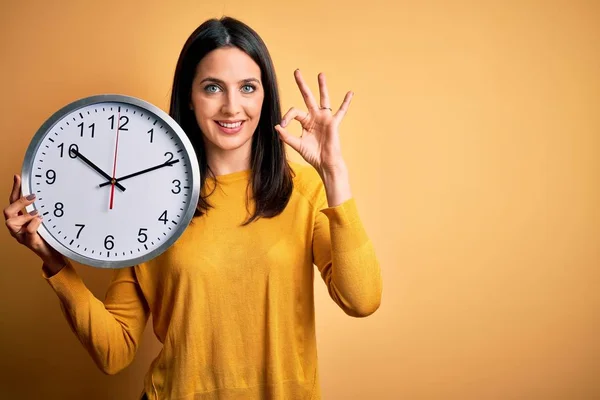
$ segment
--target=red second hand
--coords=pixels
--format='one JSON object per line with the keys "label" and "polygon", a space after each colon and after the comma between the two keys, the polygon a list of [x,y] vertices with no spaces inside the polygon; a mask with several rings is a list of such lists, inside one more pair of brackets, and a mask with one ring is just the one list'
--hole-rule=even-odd
{"label": "red second hand", "polygon": [[118,113],[118,117],[116,123],[116,141],[114,157],[113,170],[111,185],[110,208],[112,211],[113,207],[114,192],[115,186],[115,182],[117,159],[117,155],[119,136],[119,128],[120,114],[120,110]]}

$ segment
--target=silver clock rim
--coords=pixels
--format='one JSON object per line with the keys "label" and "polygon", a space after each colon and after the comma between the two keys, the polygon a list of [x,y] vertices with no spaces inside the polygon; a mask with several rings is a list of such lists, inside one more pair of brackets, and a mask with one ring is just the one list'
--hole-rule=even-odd
{"label": "silver clock rim", "polygon": [[[75,252],[65,246],[50,233],[43,222],[38,229],[40,236],[52,247],[69,259],[85,265],[102,268],[115,269],[134,266],[151,260],[163,253],[174,244],[188,226],[193,218],[200,192],[200,171],[195,151],[189,139],[183,130],[175,120],[165,112],[147,101],[131,96],[119,94],[101,94],[83,98],[72,102],[57,111],[41,125],[33,137],[26,151],[22,167],[21,177],[22,181],[22,194],[26,196],[34,192],[31,186],[31,180],[34,158],[41,143],[55,124],[66,115],[76,110],[96,103],[113,102],[134,105],[145,109],[161,119],[177,134],[190,158],[190,166],[192,170],[192,190],[190,200],[181,221],[173,231],[172,235],[153,250],[144,255],[123,260],[104,260],[88,257]],[[35,202],[26,207],[27,213],[35,209]]]}

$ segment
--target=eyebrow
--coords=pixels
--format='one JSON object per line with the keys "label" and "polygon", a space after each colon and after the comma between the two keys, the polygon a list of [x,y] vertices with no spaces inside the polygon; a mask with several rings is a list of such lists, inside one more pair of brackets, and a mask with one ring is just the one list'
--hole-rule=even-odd
{"label": "eyebrow", "polygon": [[[208,77],[206,78],[199,82],[202,83],[209,81],[210,82],[220,83],[219,84],[225,85],[225,82],[219,79],[212,77]],[[244,83],[255,82],[260,85],[260,81],[258,79],[254,78],[247,78],[237,82],[240,83]]]}

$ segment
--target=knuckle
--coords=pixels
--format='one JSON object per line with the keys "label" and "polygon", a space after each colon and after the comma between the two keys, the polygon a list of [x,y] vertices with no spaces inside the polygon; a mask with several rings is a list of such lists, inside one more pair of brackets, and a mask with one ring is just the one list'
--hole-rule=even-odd
{"label": "knuckle", "polygon": [[36,223],[35,222],[31,222],[27,225],[26,229],[27,233],[29,233],[31,234],[36,232],[38,227]]}
{"label": "knuckle", "polygon": [[13,224],[13,220],[12,222],[10,219],[6,221],[5,224],[8,230],[12,233],[18,233],[19,230],[18,227]]}

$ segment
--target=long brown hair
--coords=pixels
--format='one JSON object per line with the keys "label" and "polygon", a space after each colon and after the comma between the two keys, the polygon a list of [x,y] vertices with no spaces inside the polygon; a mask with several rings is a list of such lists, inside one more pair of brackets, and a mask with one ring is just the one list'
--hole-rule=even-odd
{"label": "long brown hair", "polygon": [[[201,131],[193,112],[189,107],[192,83],[197,66],[201,59],[213,50],[224,47],[236,47],[248,54],[258,65],[261,71],[261,78],[265,92],[260,119],[251,144],[251,177],[249,183],[249,194],[253,199],[247,198],[247,207],[252,199],[254,203],[254,209],[249,217],[242,225],[246,225],[261,217],[271,218],[280,214],[285,208],[291,196],[293,185],[293,173],[286,159],[285,146],[274,127],[282,119],[279,95],[275,72],[270,55],[263,41],[255,31],[240,21],[230,17],[224,17],[220,19],[210,19],[201,24],[188,38],[180,54],[174,77],[170,106],[170,114],[180,125],[186,133],[193,145],[199,161],[201,177],[201,187],[204,188],[207,176],[215,177],[207,162],[206,153]],[[201,192],[195,216],[202,216],[212,207],[207,198],[213,193]]]}

